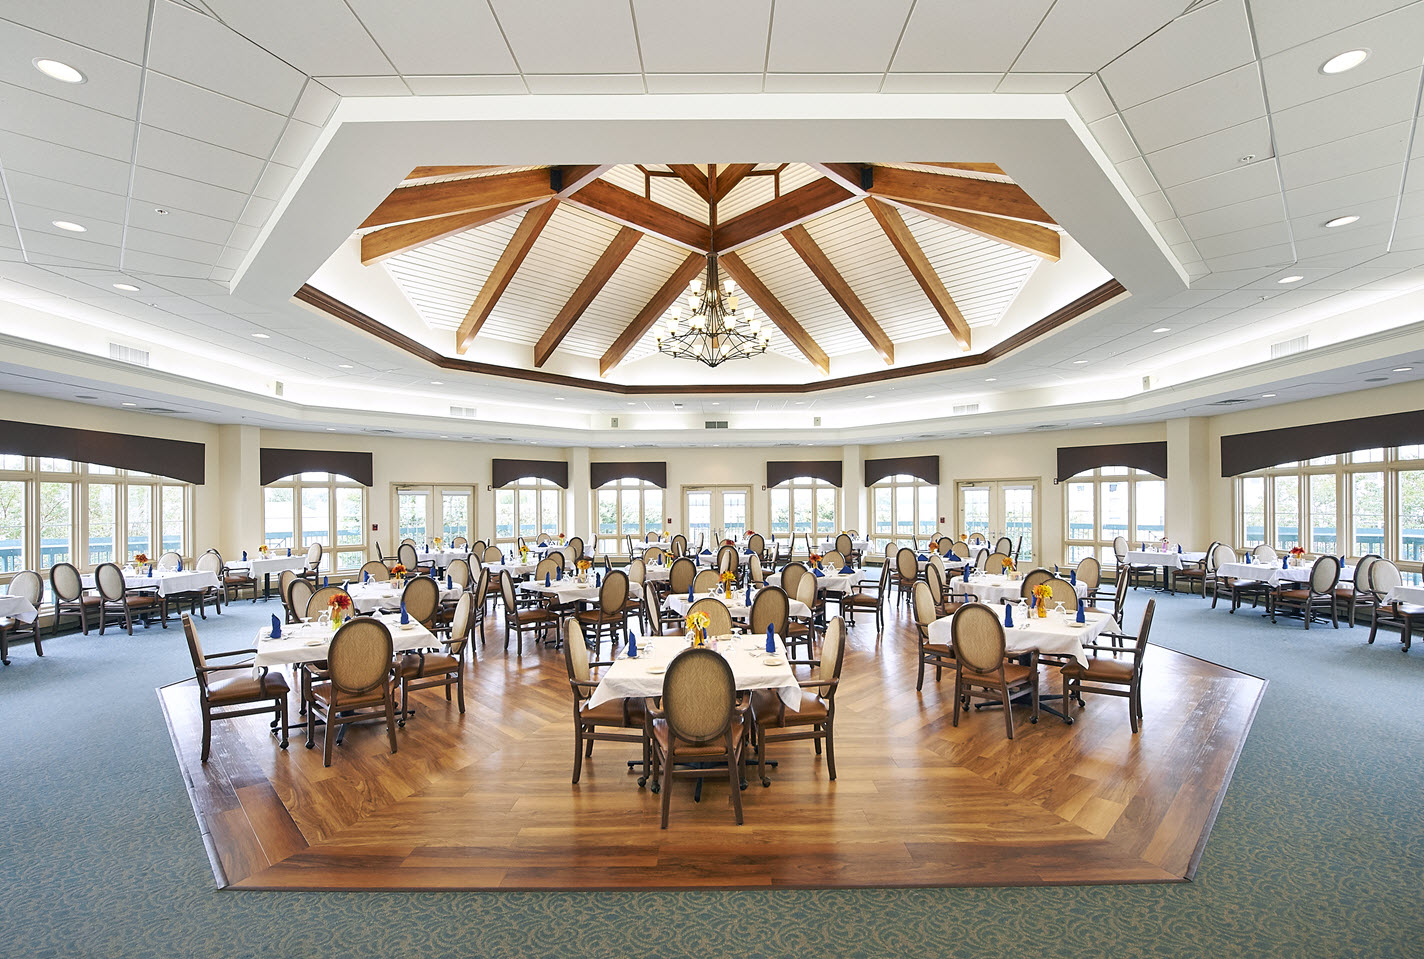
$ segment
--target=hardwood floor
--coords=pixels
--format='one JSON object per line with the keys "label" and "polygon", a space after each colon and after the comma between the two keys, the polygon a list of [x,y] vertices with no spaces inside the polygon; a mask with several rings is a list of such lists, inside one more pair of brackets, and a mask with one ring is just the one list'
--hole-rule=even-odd
{"label": "hardwood floor", "polygon": [[[506,652],[496,624],[467,671],[465,715],[437,690],[413,695],[419,713],[398,733],[400,751],[390,755],[383,726],[353,727],[325,769],[320,746],[308,752],[299,729],[282,752],[260,716],[215,725],[210,763],[199,763],[201,724],[192,681],[162,688],[160,697],[219,886],[244,889],[537,889],[1028,885],[1179,881],[1191,878],[1262,692],[1264,681],[1158,647],[1146,654],[1142,732],[1130,734],[1125,699],[1089,696],[1071,726],[1048,714],[1031,726],[1025,708],[1015,710],[1015,741],[1007,740],[998,710],[972,713],[952,727],[952,679],[915,691],[916,643],[905,611],[889,611],[883,637],[867,615],[849,632],[837,715],[835,783],[809,742],[784,744],[771,755],[782,761],[767,789],[754,780],[744,792],[745,826],[735,826],[725,780],[709,779],[698,804],[691,783],[674,784],[669,829],[659,830],[659,796],[638,786],[625,761],[637,756],[636,746],[600,742],[573,786],[571,698],[560,651]],[[1057,670],[1043,670],[1042,692],[1060,692]]]}

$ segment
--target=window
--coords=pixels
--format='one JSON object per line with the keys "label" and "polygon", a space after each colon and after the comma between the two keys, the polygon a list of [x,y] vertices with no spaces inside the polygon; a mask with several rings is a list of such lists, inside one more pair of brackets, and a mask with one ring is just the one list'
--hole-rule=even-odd
{"label": "window", "polygon": [[1283,464],[1235,479],[1238,532],[1244,547],[1264,542],[1282,551],[1301,544],[1309,553],[1356,556],[1374,552],[1398,563],[1409,581],[1418,580],[1424,549],[1424,446],[1406,446],[1397,448],[1374,448]]}
{"label": "window", "polygon": [[840,531],[839,518],[839,489],[825,480],[811,477],[796,477],[778,484],[769,491],[771,515],[770,535],[783,540],[791,539],[801,534],[809,534],[816,544],[833,537]]}
{"label": "window", "polygon": [[124,562],[140,551],[154,558],[166,548],[187,554],[190,541],[191,486],[151,474],[52,458],[0,454],[0,576],[29,568],[44,574],[56,563],[69,562],[85,570],[104,562]]}
{"label": "window", "polygon": [[648,532],[662,531],[664,524],[664,490],[647,481],[635,478],[624,478],[610,481],[595,491],[597,508],[596,550],[606,553],[622,553],[629,534],[636,540],[642,540]]}
{"label": "window", "polygon": [[358,482],[342,475],[319,472],[309,472],[286,477],[263,488],[264,543],[274,551],[291,549],[294,554],[304,552],[313,542],[324,546],[321,568],[325,570],[343,570],[358,569],[367,557],[365,530],[366,488]]}
{"label": "window", "polygon": [[1115,563],[1114,538],[1124,536],[1134,548],[1144,544],[1160,542],[1167,535],[1165,519],[1166,481],[1144,470],[1118,466],[1109,466],[1078,474],[1065,482],[1065,549],[1068,562],[1075,563],[1088,556],[1095,556],[1104,563]]}
{"label": "window", "polygon": [[881,481],[870,488],[874,525],[872,534],[878,549],[891,540],[909,542],[912,536],[930,536],[938,527],[938,487],[913,476],[900,474]]}
{"label": "window", "polygon": [[532,544],[541,532],[552,536],[562,532],[563,490],[552,481],[534,477],[524,477],[495,491],[496,531],[495,544],[514,544],[518,537],[523,537]]}

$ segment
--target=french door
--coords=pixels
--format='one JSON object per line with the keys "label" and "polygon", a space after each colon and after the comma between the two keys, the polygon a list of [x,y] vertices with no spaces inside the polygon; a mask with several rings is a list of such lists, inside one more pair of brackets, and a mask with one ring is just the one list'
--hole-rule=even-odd
{"label": "french door", "polygon": [[740,539],[748,527],[751,488],[744,486],[705,486],[701,487],[684,487],[685,516],[690,546],[700,541],[710,544],[722,538]]}
{"label": "french door", "polygon": [[447,543],[457,536],[464,536],[473,541],[472,522],[474,511],[474,489],[468,486],[397,485],[393,487],[394,509],[397,531],[391,551],[404,539],[410,538],[422,545],[433,541],[436,536],[442,536]]}
{"label": "french door", "polygon": [[1036,562],[1036,547],[1035,534],[1038,510],[1037,482],[1003,480],[959,484],[960,532],[971,533],[979,532],[988,534],[992,544],[999,536],[1008,536],[1020,550],[1019,558],[1022,563]]}

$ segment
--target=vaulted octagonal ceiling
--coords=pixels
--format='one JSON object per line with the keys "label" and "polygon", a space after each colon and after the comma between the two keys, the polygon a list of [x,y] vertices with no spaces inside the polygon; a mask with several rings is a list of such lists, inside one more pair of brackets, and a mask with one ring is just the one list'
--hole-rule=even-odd
{"label": "vaulted octagonal ceiling", "polygon": [[653,368],[637,362],[656,353],[668,313],[682,309],[689,282],[705,276],[708,258],[754,305],[768,334],[769,356],[751,359],[748,381],[773,369],[782,381],[812,380],[831,374],[832,360],[872,353],[886,367],[903,367],[971,350],[975,329],[995,325],[1038,264],[1060,260],[1061,236],[1052,218],[994,163],[943,162],[866,165],[784,163],[558,166],[418,166],[360,226],[359,254],[362,265],[387,271],[426,324],[459,355],[492,341],[527,348],[527,366],[542,369],[557,351],[597,361],[600,377],[675,385],[695,371],[666,364]]}

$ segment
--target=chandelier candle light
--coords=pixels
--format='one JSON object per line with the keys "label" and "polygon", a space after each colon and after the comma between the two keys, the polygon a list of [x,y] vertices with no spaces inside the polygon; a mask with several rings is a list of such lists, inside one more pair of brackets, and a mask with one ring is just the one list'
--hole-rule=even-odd
{"label": "chandelier candle light", "polygon": [[[765,331],[753,305],[741,306],[739,290],[731,279],[721,280],[715,243],[717,218],[715,198],[709,204],[709,250],[705,275],[691,281],[685,300],[687,311],[685,322],[681,305],[673,305],[656,334],[657,350],[672,357],[695,360],[713,368],[730,360],[749,358],[764,353],[769,346],[769,333]],[[716,164],[709,164],[708,177],[711,195],[716,196]]]}

